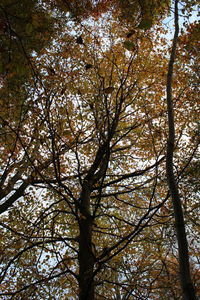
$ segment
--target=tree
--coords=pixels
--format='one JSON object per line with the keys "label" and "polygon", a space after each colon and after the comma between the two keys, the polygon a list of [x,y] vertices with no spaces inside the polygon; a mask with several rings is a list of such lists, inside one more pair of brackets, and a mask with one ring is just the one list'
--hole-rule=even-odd
{"label": "tree", "polygon": [[[99,299],[113,299],[174,297],[178,298],[181,294],[178,284],[178,268],[176,248],[173,231],[172,205],[168,200],[170,195],[165,180],[165,152],[167,132],[165,93],[165,86],[168,58],[168,46],[162,36],[164,30],[156,18],[157,25],[155,29],[143,24],[146,19],[141,16],[142,9],[135,12],[136,27],[130,35],[131,22],[128,17],[125,26],[121,25],[119,3],[117,1],[112,20],[109,13],[98,19],[87,21],[85,11],[82,22],[78,17],[66,24],[64,30],[55,35],[51,44],[42,48],[39,54],[32,57],[32,62],[37,75],[28,78],[18,92],[23,101],[18,102],[17,114],[15,106],[19,98],[12,94],[8,107],[2,95],[1,134],[1,167],[2,171],[1,184],[2,239],[1,244],[2,251],[1,266],[2,296],[20,298],[50,299],[53,295],[60,298]],[[176,175],[181,185],[185,183],[185,173],[197,151],[197,138],[192,142],[184,138],[185,133],[192,138],[196,114],[192,111],[197,99],[197,92],[193,87],[194,74],[180,55],[174,69],[177,82],[173,85],[177,101],[176,114],[178,124],[177,133],[178,140],[175,150]],[[198,279],[195,246],[190,242],[193,264],[193,273]],[[194,210],[186,217],[195,221],[196,214]],[[189,198],[188,207],[193,207],[195,201]],[[188,96],[187,111],[183,102]],[[187,198],[188,190],[184,184],[185,197]],[[176,276],[176,285],[169,287]],[[180,53],[186,44],[180,44]],[[1,90],[7,90],[5,84]]]}
{"label": "tree", "polygon": [[167,145],[166,170],[169,188],[171,194],[174,210],[175,224],[177,235],[178,246],[179,256],[180,274],[183,293],[183,299],[196,299],[195,292],[190,273],[189,257],[188,248],[188,244],[186,235],[184,218],[183,214],[183,210],[178,188],[174,174],[173,165],[173,155],[175,144],[175,128],[174,113],[172,97],[172,82],[173,68],[175,57],[177,42],[179,31],[178,8],[178,0],[175,0],[175,30],[172,49],[170,57],[168,70],[167,81],[167,103],[168,125],[169,131]]}

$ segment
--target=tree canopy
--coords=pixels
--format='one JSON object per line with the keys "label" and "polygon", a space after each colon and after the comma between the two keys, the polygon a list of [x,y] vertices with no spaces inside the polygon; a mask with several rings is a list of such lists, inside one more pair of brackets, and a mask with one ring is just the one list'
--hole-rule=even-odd
{"label": "tree canopy", "polygon": [[199,242],[199,167],[200,157],[198,149],[200,132],[198,87],[199,79],[199,24],[197,20],[192,21],[196,12],[198,1],[138,0],[98,0],[71,1],[65,0],[36,1],[30,0],[2,0],[0,6],[0,184],[0,296],[4,299],[74,299],[87,300],[114,299],[118,300],[137,299],[196,299],[200,289]]}

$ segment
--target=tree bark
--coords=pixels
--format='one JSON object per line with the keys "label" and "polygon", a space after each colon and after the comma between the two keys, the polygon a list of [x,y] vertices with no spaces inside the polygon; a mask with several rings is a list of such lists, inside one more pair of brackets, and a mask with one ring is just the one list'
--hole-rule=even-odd
{"label": "tree bark", "polygon": [[81,203],[80,207],[79,230],[79,300],[94,300],[94,281],[93,274],[94,268],[95,258],[92,247],[92,231],[93,219],[90,212],[90,183],[86,180],[84,180],[83,185],[82,191],[80,199]]}
{"label": "tree bark", "polygon": [[188,248],[188,244],[186,234],[183,210],[178,188],[175,177],[174,173],[173,164],[173,159],[175,140],[175,132],[174,115],[172,93],[172,87],[173,69],[175,58],[176,49],[178,40],[179,29],[178,14],[178,0],[175,0],[175,29],[172,48],[168,67],[167,82],[166,90],[167,92],[167,103],[168,125],[167,157],[166,160],[166,169],[168,185],[170,192],[172,200],[174,212],[175,224],[178,247],[179,262],[180,278],[182,290],[183,298],[185,300],[196,300],[195,291],[191,278]]}

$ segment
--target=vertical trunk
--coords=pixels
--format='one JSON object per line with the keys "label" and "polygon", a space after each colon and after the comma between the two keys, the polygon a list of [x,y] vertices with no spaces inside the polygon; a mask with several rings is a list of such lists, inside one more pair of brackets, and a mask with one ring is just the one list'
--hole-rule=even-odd
{"label": "vertical trunk", "polygon": [[175,0],[175,30],[171,54],[169,62],[167,80],[167,102],[168,124],[168,135],[167,150],[166,169],[168,184],[173,204],[175,223],[176,232],[178,244],[179,263],[180,275],[183,297],[184,300],[195,300],[196,298],[193,284],[191,278],[189,260],[188,245],[186,235],[184,218],[183,213],[182,205],[179,193],[174,174],[173,165],[173,156],[175,140],[174,116],[172,96],[172,86],[173,68],[178,37],[179,30],[178,17],[178,0]]}
{"label": "vertical trunk", "polygon": [[92,247],[92,225],[93,221],[90,212],[90,192],[89,183],[85,180],[83,187],[80,199],[81,203],[80,209],[79,230],[80,230],[79,241],[79,300],[94,300],[94,283],[93,272],[95,260]]}
{"label": "vertical trunk", "polygon": [[79,300],[94,300],[94,272],[95,256],[93,252],[92,236],[93,216],[91,215],[90,208],[91,205],[90,200],[90,196],[93,185],[100,180],[105,173],[108,165],[109,153],[109,141],[107,141],[101,146],[100,146],[96,154],[94,161],[89,170],[84,180],[83,179],[82,190],[80,197],[80,201],[79,210],[80,214],[79,219],[79,279]]}

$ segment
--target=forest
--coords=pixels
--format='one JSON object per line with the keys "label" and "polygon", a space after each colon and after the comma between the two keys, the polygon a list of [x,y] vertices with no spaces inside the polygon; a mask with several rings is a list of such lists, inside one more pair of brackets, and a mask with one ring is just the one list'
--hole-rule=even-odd
{"label": "forest", "polygon": [[199,52],[200,25],[197,0],[0,0],[0,299],[5,300],[150,300],[197,300],[200,294],[200,151]]}

